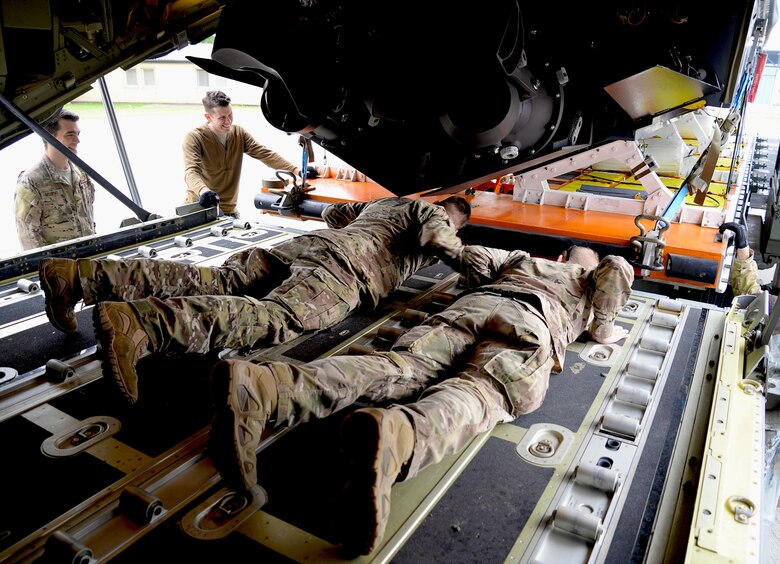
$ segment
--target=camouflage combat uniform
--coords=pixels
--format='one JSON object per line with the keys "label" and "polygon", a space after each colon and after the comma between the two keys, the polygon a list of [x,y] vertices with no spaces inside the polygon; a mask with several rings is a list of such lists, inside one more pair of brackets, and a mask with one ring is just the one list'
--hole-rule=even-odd
{"label": "camouflage combat uniform", "polygon": [[385,198],[371,203],[335,204],[325,209],[324,218],[330,227],[297,237],[268,250],[254,248],[232,255],[221,267],[202,267],[152,259],[120,261],[102,259],[78,260],[78,266],[85,303],[112,300],[129,301],[159,351],[204,353],[217,347],[236,348],[285,342],[306,331],[331,327],[360,305],[374,306],[420,268],[440,259],[459,269],[463,246],[443,207],[420,200]]}
{"label": "camouflage combat uniform", "polygon": [[[277,362],[267,363],[278,381],[277,425],[327,416],[361,398],[376,402],[401,399],[426,388],[429,383],[450,375],[427,389],[417,402],[398,406],[412,419],[415,430],[415,449],[406,477],[414,476],[419,470],[459,450],[476,435],[538,408],[545,397],[551,369],[561,369],[566,347],[586,329],[593,335],[610,336],[617,313],[627,301],[633,280],[633,270],[622,257],[607,256],[591,271],[578,265],[532,258],[525,252],[466,247],[472,258],[481,258],[488,278],[495,276],[495,280],[461,296],[451,306],[400,336],[391,351],[362,356],[335,356],[298,366]],[[448,373],[457,364],[460,368],[457,374]]]}
{"label": "camouflage combat uniform", "polygon": [[731,268],[729,281],[734,295],[751,294],[759,294],[762,290],[758,280],[758,269],[754,257],[754,252],[751,248],[749,257],[744,259],[739,259],[735,257]]}
{"label": "camouflage combat uniform", "polygon": [[93,208],[95,194],[94,187],[88,175],[69,162],[69,171],[59,171],[45,156],[38,164],[18,176],[14,202],[17,231],[22,249],[28,250],[80,237],[95,234],[94,212]]}

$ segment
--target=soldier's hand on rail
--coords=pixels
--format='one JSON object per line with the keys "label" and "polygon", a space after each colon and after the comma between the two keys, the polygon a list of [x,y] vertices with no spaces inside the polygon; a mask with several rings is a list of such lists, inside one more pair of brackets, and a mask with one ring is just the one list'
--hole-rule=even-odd
{"label": "soldier's hand on rail", "polygon": [[219,204],[219,195],[214,192],[209,190],[202,193],[199,199],[199,204],[204,207],[213,207]]}
{"label": "soldier's hand on rail", "polygon": [[724,231],[729,230],[734,233],[733,243],[737,249],[747,248],[748,244],[748,235],[746,227],[744,225],[734,222],[728,222],[722,224],[719,228],[719,233],[724,233]]}
{"label": "soldier's hand on rail", "polygon": [[614,325],[612,332],[608,335],[604,335],[600,336],[592,335],[597,342],[601,344],[608,344],[615,343],[629,336],[630,331],[623,327],[618,325]]}

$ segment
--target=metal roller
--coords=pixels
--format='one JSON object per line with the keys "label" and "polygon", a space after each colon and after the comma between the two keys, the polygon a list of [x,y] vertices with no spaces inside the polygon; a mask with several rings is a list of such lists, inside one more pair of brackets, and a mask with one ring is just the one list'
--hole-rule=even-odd
{"label": "metal roller", "polygon": [[403,311],[401,318],[404,325],[413,326],[423,323],[428,316],[426,312],[418,310],[412,309],[407,309]]}
{"label": "metal roller", "polygon": [[152,247],[148,246],[139,246],[138,249],[138,254],[143,257],[148,258],[153,258],[157,256],[157,250]]}
{"label": "metal roller", "polygon": [[650,391],[624,383],[620,383],[615,390],[615,396],[618,400],[645,407],[650,403],[651,397]]}
{"label": "metal roller", "polygon": [[598,539],[602,532],[603,528],[603,524],[600,518],[592,513],[587,513],[565,506],[556,508],[553,514],[553,524],[557,528],[587,539],[594,541]]}
{"label": "metal roller", "polygon": [[677,315],[656,311],[652,314],[651,321],[652,324],[668,328],[675,328],[679,321],[679,317]]}
{"label": "metal roller", "polygon": [[138,524],[146,524],[150,523],[162,514],[164,509],[162,500],[140,488],[133,486],[129,486],[120,494],[120,509],[131,520]]}
{"label": "metal roller", "polygon": [[608,413],[602,417],[601,428],[607,431],[616,434],[629,437],[633,439],[637,436],[641,427],[640,421],[634,418],[624,414]]}
{"label": "metal roller", "polygon": [[372,348],[367,346],[356,344],[354,344],[349,347],[348,352],[349,355],[365,355],[372,354],[376,350]]}
{"label": "metal roller", "polygon": [[659,368],[660,367],[646,361],[642,361],[639,356],[635,356],[629,362],[627,366],[627,371],[630,375],[652,380],[656,380],[659,372]]}
{"label": "metal roller", "polygon": [[378,338],[393,342],[399,338],[404,332],[402,329],[396,327],[386,326],[380,326],[377,330],[377,336]]}
{"label": "metal roller", "polygon": [[445,292],[434,292],[431,298],[433,302],[440,304],[446,305],[450,305],[454,301],[455,295]]}
{"label": "metal roller", "polygon": [[675,312],[682,312],[683,304],[679,301],[667,299],[660,299],[657,304],[657,309]]}
{"label": "metal roller", "polygon": [[63,382],[71,378],[75,375],[75,370],[73,367],[66,363],[57,359],[50,359],[45,366],[45,374],[49,380]]}
{"label": "metal roller", "polygon": [[210,233],[212,236],[219,237],[225,236],[227,235],[229,231],[227,227],[221,226],[214,226],[210,228]]}
{"label": "metal roller", "polygon": [[640,346],[646,349],[662,353],[666,353],[670,347],[670,342],[665,338],[654,335],[646,334],[640,339]]}
{"label": "metal roller", "polygon": [[271,178],[263,178],[261,181],[261,187],[268,189],[284,189],[286,185],[285,181],[276,177]]}
{"label": "metal roller", "polygon": [[21,279],[17,281],[16,285],[19,290],[26,293],[37,293],[40,289],[39,283],[26,279]]}
{"label": "metal roller", "polygon": [[182,236],[176,236],[174,239],[174,244],[179,247],[190,247],[194,244],[190,237]]}
{"label": "metal roller", "polygon": [[73,537],[62,531],[55,531],[47,538],[45,546],[45,556],[48,561],[75,564],[90,564],[93,560],[93,551]]}
{"label": "metal roller", "polygon": [[619,473],[615,470],[589,463],[582,463],[576,467],[575,478],[575,482],[579,484],[606,492],[612,493],[616,491],[620,478]]}
{"label": "metal roller", "polygon": [[251,222],[244,220],[239,219],[235,219],[232,224],[233,228],[240,229],[248,230],[252,228],[252,226]]}

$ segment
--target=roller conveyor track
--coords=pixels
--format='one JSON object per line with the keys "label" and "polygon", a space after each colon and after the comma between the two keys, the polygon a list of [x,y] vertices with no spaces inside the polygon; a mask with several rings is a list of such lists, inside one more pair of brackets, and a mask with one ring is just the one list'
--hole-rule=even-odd
{"label": "roller conveyor track", "polygon": [[[148,558],[233,561],[240,557],[317,562],[343,559],[338,547],[338,494],[343,474],[338,453],[338,427],[346,412],[270,435],[259,447],[260,485],[250,497],[224,488],[206,450],[209,417],[208,372],[218,355],[173,357],[150,356],[139,363],[140,402],[132,408],[118,405],[89,347],[66,359],[76,373],[62,382],[39,368],[29,372],[28,384],[0,397],[0,430],[16,463],[3,466],[4,497],[11,508],[30,504],[30,496],[47,501],[34,512],[4,512],[0,518],[0,560],[31,561],[43,556],[89,553],[98,561],[135,562]],[[476,439],[459,454],[394,487],[393,509],[384,541],[369,561],[495,561],[586,562],[595,557],[627,561],[644,553],[679,422],[690,394],[701,393],[701,358],[723,314],[648,295],[633,296],[619,321],[632,331],[625,343],[602,348],[583,340],[568,347],[565,372],[553,376],[542,408]],[[419,272],[375,311],[358,311],[332,329],[308,335],[281,346],[249,352],[223,351],[222,356],[303,362],[323,356],[387,350],[398,335],[449,304],[460,291],[456,274],[441,263]],[[571,511],[583,505],[592,509],[587,518]],[[551,447],[553,456],[539,457],[539,451]]]}
{"label": "roller conveyor track", "polygon": [[[54,503],[21,519],[9,514],[1,516],[0,559],[25,560],[50,552],[72,551],[84,544],[97,559],[111,558],[148,533],[128,524],[121,515],[127,502],[138,511],[138,504],[148,503],[152,517],[146,527],[156,527],[200,494],[208,492],[218,483],[218,476],[205,453],[205,431],[210,420],[207,374],[217,355],[173,357],[155,355],[143,359],[138,365],[141,399],[132,409],[119,405],[109,384],[102,379],[94,345],[60,362],[73,370],[66,379],[41,366],[5,386],[5,393],[0,399],[0,431],[12,438],[9,446],[16,455],[16,464],[3,467],[3,482],[19,485],[3,495],[10,505],[24,504],[31,490]],[[441,283],[442,277],[453,278],[450,269],[437,265],[413,277],[377,311],[360,312],[343,323],[351,324],[356,334],[392,313],[401,302]],[[294,355],[312,355],[334,337],[343,340],[344,327],[339,327],[304,337],[288,345]],[[81,528],[93,529],[95,520],[109,523],[87,537],[77,533]],[[124,529],[118,540],[113,531],[110,546],[100,536],[118,526]],[[32,294],[26,299],[40,307],[36,317],[42,317],[43,300]],[[88,322],[89,309],[78,313],[82,327],[90,327]],[[43,320],[36,328],[57,333]],[[41,445],[46,441],[55,445],[49,452],[43,452]],[[49,541],[51,529],[63,533]],[[225,351],[222,355],[239,356],[235,351]],[[67,484],[67,493],[62,491],[63,483]]]}
{"label": "roller conveyor track", "polygon": [[[704,331],[719,314],[687,307],[676,312],[665,309],[670,302],[641,296],[633,300],[620,322],[632,330],[627,344],[607,351],[586,342],[577,342],[567,350],[566,370],[552,379],[546,402],[539,410],[476,439],[463,452],[394,487],[393,510],[384,543],[371,557],[377,561],[499,561],[510,558],[516,561],[586,561],[598,555],[624,562],[646,551],[650,525],[664,479],[678,425],[697,370]],[[237,525],[229,531],[203,532],[194,516],[207,514],[228,491],[214,489],[210,498],[181,512],[181,527],[160,527],[117,558],[130,563],[149,550],[159,551],[160,557],[224,558],[240,548],[242,556],[274,560],[319,561],[339,560],[337,499],[342,480],[337,437],[342,414],[291,429],[275,440],[262,443],[259,450],[261,497],[268,502],[257,510],[236,514]],[[405,330],[409,308],[398,308],[331,348],[327,354],[345,354],[356,345],[372,350],[389,348],[394,335]],[[433,294],[458,293],[451,277],[434,290],[414,299],[413,314],[438,311],[442,307]],[[552,458],[534,460],[531,445],[558,437]],[[581,526],[566,507],[580,506],[585,499],[596,516]],[[298,361],[272,348],[258,356]],[[670,345],[665,351],[654,350],[666,331]],[[622,425],[608,422],[610,418],[626,418]],[[305,340],[286,350],[295,351]]]}
{"label": "roller conveyor track", "polygon": [[[0,343],[3,352],[0,363],[6,376],[0,382],[0,420],[6,417],[6,408],[19,397],[16,391],[23,386],[26,398],[38,389],[47,395],[53,393],[51,383],[60,379],[47,365],[53,360],[72,366],[74,379],[67,383],[65,390],[92,380],[84,382],[79,367],[84,357],[95,354],[95,340],[92,321],[92,308],[81,303],[75,307],[80,330],[71,334],[63,334],[50,325],[44,313],[44,297],[39,288],[37,275],[7,282],[0,287]],[[250,222],[241,222],[240,227],[231,222],[192,231],[178,236],[119,251],[110,255],[127,259],[149,257],[208,265],[221,264],[230,254],[253,245],[272,246],[296,234]]]}

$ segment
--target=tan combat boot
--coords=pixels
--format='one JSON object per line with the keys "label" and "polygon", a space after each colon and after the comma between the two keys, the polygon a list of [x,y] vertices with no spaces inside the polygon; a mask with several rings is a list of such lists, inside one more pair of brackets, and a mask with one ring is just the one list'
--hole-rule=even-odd
{"label": "tan combat boot", "polygon": [[59,258],[46,258],[39,261],[39,281],[45,295],[45,309],[47,316],[54,327],[63,332],[73,332],[77,330],[78,324],[73,307],[83,298],[76,260]]}
{"label": "tan combat boot", "polygon": [[212,370],[211,379],[212,392],[216,408],[210,431],[209,451],[216,467],[231,488],[250,490],[257,482],[257,460],[256,451],[261,439],[266,423],[276,410],[278,400],[277,381],[270,367],[241,360],[232,359],[219,361]]}
{"label": "tan combat boot", "polygon": [[411,458],[415,444],[414,429],[408,416],[398,409],[365,408],[357,410],[345,418],[342,424],[342,447],[349,466],[349,481],[345,489],[346,514],[343,544],[349,554],[369,554],[379,545],[384,534],[390,512],[391,489],[403,467]]}
{"label": "tan combat boot", "polygon": [[104,358],[103,367],[104,374],[112,377],[120,392],[130,404],[136,403],[138,396],[138,378],[135,366],[139,360],[154,350],[149,336],[144,329],[136,312],[129,304],[122,302],[103,302],[96,305],[93,312],[93,320],[96,336]]}

